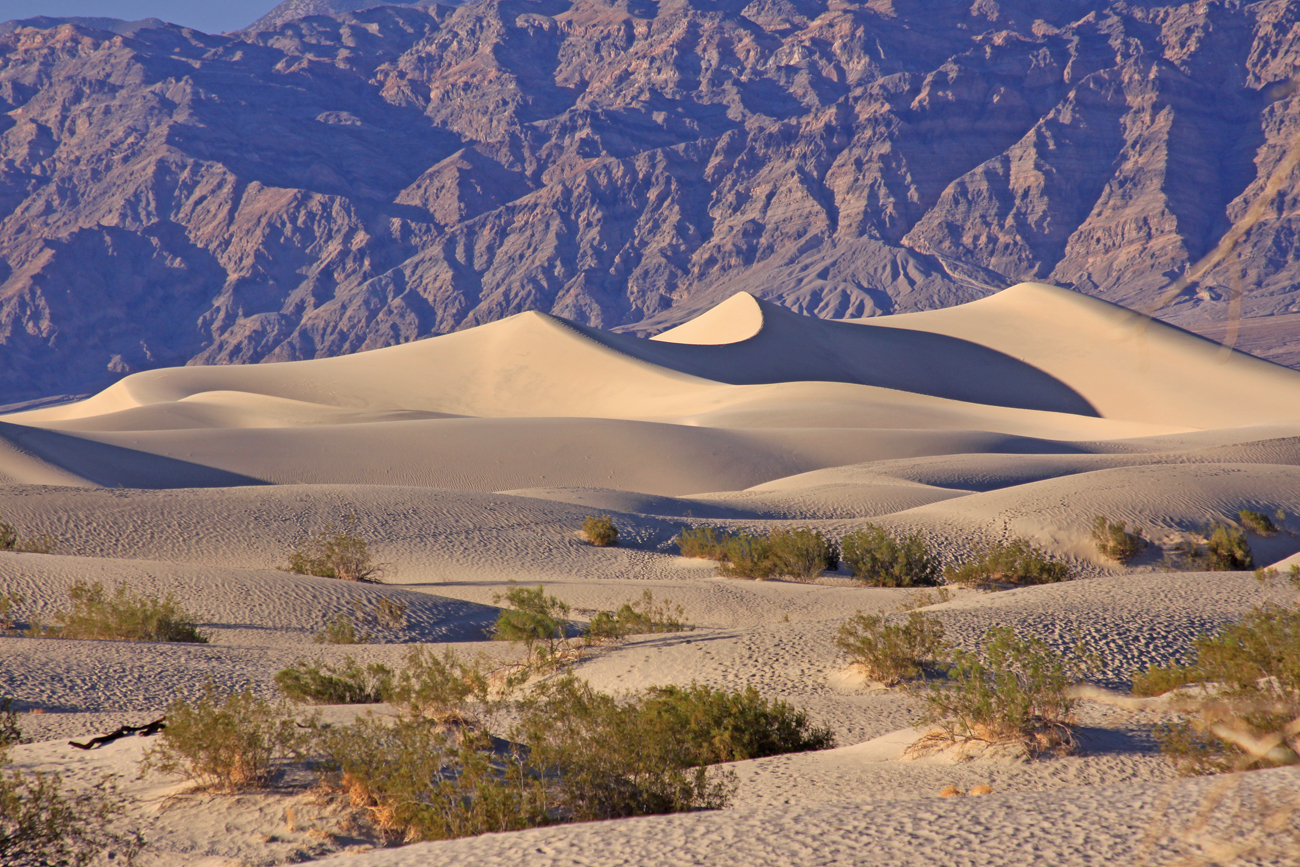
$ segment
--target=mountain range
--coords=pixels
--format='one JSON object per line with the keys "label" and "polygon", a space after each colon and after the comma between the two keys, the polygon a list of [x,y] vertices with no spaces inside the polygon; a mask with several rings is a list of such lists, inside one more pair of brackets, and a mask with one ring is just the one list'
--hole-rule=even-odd
{"label": "mountain range", "polygon": [[392,345],[535,310],[644,336],[678,324],[741,290],[803,313],[843,319],[943,307],[985,296],[1022,280],[1046,281],[1154,314],[1176,325],[1231,337],[1238,317],[1262,356],[1300,362],[1282,322],[1300,310],[1300,204],[1294,168],[1272,182],[1277,192],[1223,260],[1171,299],[1166,290],[1259,200],[1300,134],[1300,97],[1290,83],[1300,64],[1300,6],[1283,0],[1162,2],[879,0],[482,0],[462,6],[410,5],[334,11],[367,3],[291,0],[247,30],[219,37],[168,25],[114,28],[45,19],[0,30],[0,375],[0,403],[96,390],[129,373],[158,366],[309,359]]}

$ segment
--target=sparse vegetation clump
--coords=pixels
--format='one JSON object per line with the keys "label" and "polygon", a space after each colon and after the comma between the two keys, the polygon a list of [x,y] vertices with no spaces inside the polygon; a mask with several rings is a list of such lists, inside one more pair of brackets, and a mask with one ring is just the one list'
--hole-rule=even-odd
{"label": "sparse vegetation clump", "polygon": [[493,688],[492,677],[485,661],[481,658],[471,661],[462,660],[451,648],[445,648],[441,656],[428,649],[416,646],[408,651],[405,668],[394,677],[388,691],[388,700],[403,709],[404,714],[411,718],[429,720],[441,725],[454,724],[482,730],[501,708],[504,696]]}
{"label": "sparse vegetation clump", "polygon": [[386,687],[387,698],[401,710],[395,723],[364,716],[349,725],[316,730],[314,752],[322,759],[318,769],[325,787],[344,794],[352,807],[364,810],[369,822],[386,839],[407,841],[447,839],[549,824],[548,782],[527,765],[527,749],[490,736],[487,727],[501,708],[512,685],[508,679],[501,690],[494,690],[490,673],[482,658],[468,663],[447,647],[441,655],[422,647],[412,647],[403,668]]}
{"label": "sparse vegetation clump", "polygon": [[910,611],[944,603],[950,601],[953,597],[952,590],[945,586],[940,586],[932,590],[926,589],[909,595],[897,608],[898,612],[906,613]]}
{"label": "sparse vegetation clump", "polygon": [[384,572],[384,566],[373,561],[368,542],[358,533],[358,520],[355,515],[348,515],[340,529],[331,523],[316,534],[299,540],[290,554],[286,571],[298,574],[370,583],[380,583]]}
{"label": "sparse vegetation clump", "polygon": [[773,574],[784,575],[806,580],[817,578],[823,571],[838,569],[840,554],[838,545],[824,537],[821,531],[805,528],[777,529],[770,531],[768,538],[774,563]]}
{"label": "sparse vegetation clump", "polygon": [[337,666],[318,661],[297,660],[294,665],[277,672],[275,682],[280,691],[291,701],[313,704],[367,704],[385,701],[391,689],[394,674],[388,667],[378,663],[362,666],[348,655],[341,664]]}
{"label": "sparse vegetation clump", "polygon": [[930,681],[920,693],[926,707],[924,722],[937,727],[912,747],[920,753],[954,744],[1012,745],[1024,749],[1029,756],[1045,753],[1069,754],[1075,747],[1074,733],[1076,700],[1066,694],[1076,674],[1064,658],[1039,638],[1019,636],[1011,627],[991,627],[984,635],[978,653],[954,649],[945,681]]}
{"label": "sparse vegetation clump", "polygon": [[[1255,569],[1253,574],[1256,580],[1261,584],[1267,584],[1270,580],[1278,578],[1281,574],[1277,568],[1273,567]],[[1287,580],[1295,590],[1300,591],[1300,565],[1295,564],[1291,564],[1288,570]]]}
{"label": "sparse vegetation clump", "polygon": [[567,820],[582,821],[721,807],[728,803],[735,788],[732,775],[710,773],[705,766],[720,762],[833,746],[830,731],[810,725],[805,715],[780,702],[767,702],[751,689],[736,694],[694,685],[686,688],[662,687],[620,700],[594,691],[585,683],[568,677],[543,685],[526,703],[519,732],[537,769],[556,776],[556,805]]}
{"label": "sparse vegetation clump", "polygon": [[683,607],[668,600],[656,600],[650,590],[646,590],[639,599],[623,604],[616,612],[601,611],[592,617],[587,628],[586,636],[589,641],[619,640],[630,635],[688,631],[695,628],[684,621],[685,612]]}
{"label": "sparse vegetation clump", "polygon": [[0,752],[10,747],[25,742],[17,719],[17,715],[13,708],[13,699],[7,696],[0,697]]}
{"label": "sparse vegetation clump", "polygon": [[702,525],[694,528],[684,529],[677,536],[677,542],[681,555],[690,558],[721,560],[725,557],[726,544],[732,535],[712,526]]}
{"label": "sparse vegetation clump", "polygon": [[1217,571],[1230,571],[1249,570],[1254,568],[1254,559],[1244,532],[1238,528],[1225,524],[1217,524],[1207,538],[1206,546],[1210,568]]}
{"label": "sparse vegetation clump", "polygon": [[1201,688],[1175,699],[1174,706],[1185,715],[1181,720],[1163,725],[1157,732],[1166,754],[1184,774],[1201,774],[1300,764],[1300,652],[1300,610],[1271,604],[1253,609],[1241,622],[1224,627],[1215,635],[1196,638],[1191,662],[1152,667],[1133,676],[1133,692],[1137,695],[1159,695],[1194,683]]}
{"label": "sparse vegetation clump", "polygon": [[846,535],[840,542],[842,560],[862,584],[879,587],[912,587],[937,585],[941,576],[940,562],[927,546],[923,537],[915,532],[897,538],[882,527],[870,524],[862,529]]}
{"label": "sparse vegetation clump", "polygon": [[943,626],[937,617],[915,610],[908,612],[906,619],[900,622],[883,615],[858,612],[839,627],[834,643],[866,676],[887,686],[894,686],[904,681],[924,676],[926,665],[934,662],[938,653],[945,647]]}
{"label": "sparse vegetation clump", "polygon": [[1017,538],[1009,542],[999,542],[977,551],[974,560],[945,568],[944,575],[948,583],[988,588],[1000,585],[1027,586],[1071,580],[1072,574],[1067,564],[1050,559],[1045,553],[1024,538]]}
{"label": "sparse vegetation clump", "polygon": [[146,753],[143,769],[183,774],[201,788],[218,791],[238,791],[263,786],[270,779],[278,762],[298,752],[301,740],[294,723],[285,707],[273,704],[254,695],[250,688],[237,692],[221,693],[210,680],[194,702],[180,697],[166,711],[167,724],[158,743]]}
{"label": "sparse vegetation clump", "polygon": [[1091,536],[1099,554],[1122,563],[1126,563],[1138,555],[1146,543],[1142,528],[1135,526],[1129,529],[1124,521],[1110,521],[1105,515],[1097,515],[1094,519]]}
{"label": "sparse vegetation clump", "polygon": [[0,519],[0,552],[28,553],[51,554],[57,549],[57,540],[49,533],[22,539],[19,535],[17,529],[11,524]]}
{"label": "sparse vegetation clump", "polygon": [[125,585],[117,585],[112,596],[108,595],[101,583],[77,581],[69,591],[71,610],[56,612],[53,617],[54,624],[49,626],[33,622],[29,631],[31,635],[45,638],[208,643],[208,637],[199,630],[192,616],[183,610],[177,600],[170,593],[161,599],[132,593]]}
{"label": "sparse vegetation clump", "polygon": [[1252,551],[1244,531],[1238,527],[1219,522],[1213,522],[1200,530],[1196,537],[1184,540],[1176,546],[1170,566],[1195,571],[1238,571],[1253,570],[1255,565]]}
{"label": "sparse vegetation clump", "polygon": [[[482,659],[469,663],[448,648],[440,655],[418,646],[411,649],[404,669],[396,674],[377,666],[363,669],[349,658],[341,667],[299,662],[276,677],[285,693],[311,701],[356,697],[372,686],[399,709],[396,721],[365,716],[348,725],[297,728],[284,708],[259,699],[250,692],[220,693],[210,682],[198,700],[173,702],[161,742],[146,755],[145,769],[181,773],[208,790],[238,791],[268,784],[279,761],[291,756],[313,756],[324,787],[343,795],[385,839],[409,841],[443,839],[565,822],[726,807],[735,791],[735,774],[710,769],[717,763],[834,746],[831,730],[812,724],[806,714],[781,701],[768,701],[751,688],[735,693],[703,686],[659,687],[623,697],[602,694],[570,675],[540,683],[519,705],[518,722],[504,741],[490,732],[520,681],[496,681]],[[540,600],[547,614],[555,611],[540,590],[527,590],[527,599]]]}
{"label": "sparse vegetation clump", "polygon": [[321,632],[315,634],[314,641],[318,644],[345,645],[366,644],[370,642],[373,637],[372,633],[356,623],[351,615],[345,612],[336,612],[334,616],[328,620]]}
{"label": "sparse vegetation clump", "polygon": [[683,531],[677,537],[679,549],[684,556],[715,560],[719,562],[719,575],[759,579],[782,576],[811,580],[826,570],[838,568],[840,556],[839,545],[825,538],[821,532],[810,528],[775,528],[765,536],[741,532],[731,533],[711,527],[703,526]]}
{"label": "sparse vegetation clump", "polygon": [[1264,512],[1249,510],[1241,510],[1238,514],[1239,522],[1246,528],[1261,536],[1272,536],[1278,532],[1278,528],[1270,516]]}
{"label": "sparse vegetation clump", "polygon": [[[834,745],[830,731],[810,724],[806,715],[781,702],[768,702],[751,689],[735,694],[702,686],[662,687],[620,698],[598,692],[571,675],[541,683],[521,702],[519,721],[506,741],[491,736],[485,724],[499,708],[502,696],[488,697],[486,717],[467,716],[463,710],[491,692],[482,666],[462,662],[451,653],[423,660],[432,678],[422,700],[410,696],[401,717],[393,725],[373,718],[317,732],[318,751],[323,754],[322,781],[348,798],[387,838],[408,841],[443,839],[557,823],[719,808],[728,805],[735,789],[734,773],[710,770],[710,764]],[[455,685],[473,682],[469,691]]]}
{"label": "sparse vegetation clump", "polygon": [[618,544],[619,531],[608,515],[598,516],[589,516],[584,519],[582,526],[583,531],[590,544],[596,547],[610,547]]}
{"label": "sparse vegetation clump", "polygon": [[371,824],[386,840],[408,842],[450,839],[552,824],[548,781],[528,769],[525,752],[513,745],[496,741],[481,733],[440,726],[427,719],[404,717],[392,724],[362,717],[351,725],[322,730],[318,735],[318,747],[325,757],[320,773],[325,787],[344,794],[351,806],[363,811]]}
{"label": "sparse vegetation clump", "polygon": [[404,626],[408,607],[406,603],[378,597],[368,608],[362,600],[354,600],[352,613],[336,612],[327,622],[323,630],[314,636],[315,643],[343,645],[371,643],[375,636],[374,630],[396,630]]}
{"label": "sparse vegetation clump", "polygon": [[686,687],[669,686],[653,687],[645,691],[640,713],[684,737],[691,746],[687,759],[691,765],[703,766],[791,753],[827,749],[834,746],[834,735],[829,728],[812,724],[807,714],[782,701],[764,699],[752,686],[735,693],[695,684]]}
{"label": "sparse vegetation clump", "polygon": [[114,800],[111,786],[105,781],[86,791],[72,792],[66,790],[59,774],[39,773],[27,774],[11,768],[7,745],[0,745],[0,862],[17,867],[55,867],[82,867],[107,852],[121,864],[131,865],[145,844],[138,832],[117,830],[114,826],[122,811]]}
{"label": "sparse vegetation clump", "polygon": [[26,603],[26,595],[16,591],[6,591],[0,594],[0,636],[13,630],[16,623],[16,615],[18,608]]}
{"label": "sparse vegetation clump", "polygon": [[730,534],[726,540],[719,559],[718,574],[730,577],[741,577],[757,579],[766,579],[777,574],[778,565],[773,553],[773,547],[768,537],[742,533]]}
{"label": "sparse vegetation clump", "polygon": [[554,666],[561,664],[575,648],[569,637],[569,622],[570,606],[556,597],[547,595],[540,584],[534,589],[512,585],[505,595],[494,595],[494,602],[499,604],[503,601],[509,606],[500,612],[494,628],[493,639],[521,643],[526,647],[528,665]]}

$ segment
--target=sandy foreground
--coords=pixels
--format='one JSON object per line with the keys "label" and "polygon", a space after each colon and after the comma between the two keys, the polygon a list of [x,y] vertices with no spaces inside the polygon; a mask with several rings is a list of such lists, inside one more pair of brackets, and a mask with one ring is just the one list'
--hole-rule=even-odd
{"label": "sandy foreground", "polygon": [[[1250,539],[1259,565],[1285,561],[1300,549],[1300,375],[1065,290],[1026,283],[965,307],[856,322],[812,321],[741,294],[654,341],[613,335],[533,312],[453,335],[337,359],[258,366],[167,369],[135,375],[82,402],[0,417],[0,517],[27,532],[58,537],[56,555],[0,554],[0,589],[25,595],[22,617],[49,617],[78,580],[176,596],[213,637],[208,646],[0,637],[0,694],[15,696],[28,743],[12,750],[16,767],[59,772],[74,787],[114,774],[123,804],[148,839],[147,865],[258,865],[308,861],[360,867],[411,865],[1300,864],[1300,808],[1267,834],[1260,823],[1298,797],[1300,773],[1293,769],[1219,778],[1178,779],[1150,735],[1158,716],[1083,705],[1080,755],[1046,759],[904,760],[919,708],[900,692],[869,688],[848,674],[832,637],[854,611],[893,611],[912,591],[855,587],[844,572],[813,583],[721,579],[710,563],[681,558],[670,540],[684,526],[705,522],[732,527],[813,526],[835,537],[871,522],[928,535],[949,561],[999,537],[1024,536],[1075,566],[1079,581],[996,593],[964,591],[930,608],[956,643],[970,648],[990,625],[1011,625],[1066,650],[1081,638],[1101,656],[1096,682],[1122,689],[1136,668],[1181,657],[1194,638],[1290,591],[1247,574],[1163,572],[1160,551],[1211,519],[1234,520],[1242,508],[1287,515],[1277,536]],[[301,658],[399,663],[411,642],[512,659],[516,651],[484,638],[498,611],[492,599],[513,581],[542,583],[583,618],[651,591],[682,605],[695,632],[639,637],[592,654],[575,671],[605,692],[697,682],[787,699],[837,731],[837,749],[736,763],[740,792],[728,811],[592,823],[385,849],[340,828],[344,812],[292,778],[275,790],[230,796],[191,792],[183,780],[137,771],[150,740],[131,737],[86,753],[65,742],[150,719],[207,679],[274,697],[273,674]],[[280,572],[295,539],[353,514],[388,570],[384,585],[359,585]],[[407,603],[407,623],[362,646],[317,645],[313,639],[331,617],[382,597]],[[1098,558],[1088,537],[1094,514],[1139,523],[1154,544],[1128,569]],[[618,548],[591,548],[576,530],[590,514],[609,514],[621,531]],[[940,799],[942,788],[989,785],[992,795]],[[369,708],[325,708],[338,721]]]}

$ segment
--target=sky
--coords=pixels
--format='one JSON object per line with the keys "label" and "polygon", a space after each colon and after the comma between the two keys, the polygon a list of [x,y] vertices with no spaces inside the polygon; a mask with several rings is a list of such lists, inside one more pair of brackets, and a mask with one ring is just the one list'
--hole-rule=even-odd
{"label": "sky", "polygon": [[278,4],[278,0],[0,0],[0,21],[41,16],[59,17],[80,16],[106,17],[135,20],[153,17],[210,33],[226,32],[247,26]]}

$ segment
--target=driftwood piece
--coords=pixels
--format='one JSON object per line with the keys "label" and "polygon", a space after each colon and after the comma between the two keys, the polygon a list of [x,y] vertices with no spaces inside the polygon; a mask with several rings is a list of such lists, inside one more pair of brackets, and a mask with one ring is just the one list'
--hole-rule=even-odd
{"label": "driftwood piece", "polygon": [[75,741],[69,741],[70,746],[84,750],[90,750],[129,735],[150,736],[157,734],[165,728],[165,716],[142,726],[123,726],[111,733],[93,738],[85,743],[79,743]]}

